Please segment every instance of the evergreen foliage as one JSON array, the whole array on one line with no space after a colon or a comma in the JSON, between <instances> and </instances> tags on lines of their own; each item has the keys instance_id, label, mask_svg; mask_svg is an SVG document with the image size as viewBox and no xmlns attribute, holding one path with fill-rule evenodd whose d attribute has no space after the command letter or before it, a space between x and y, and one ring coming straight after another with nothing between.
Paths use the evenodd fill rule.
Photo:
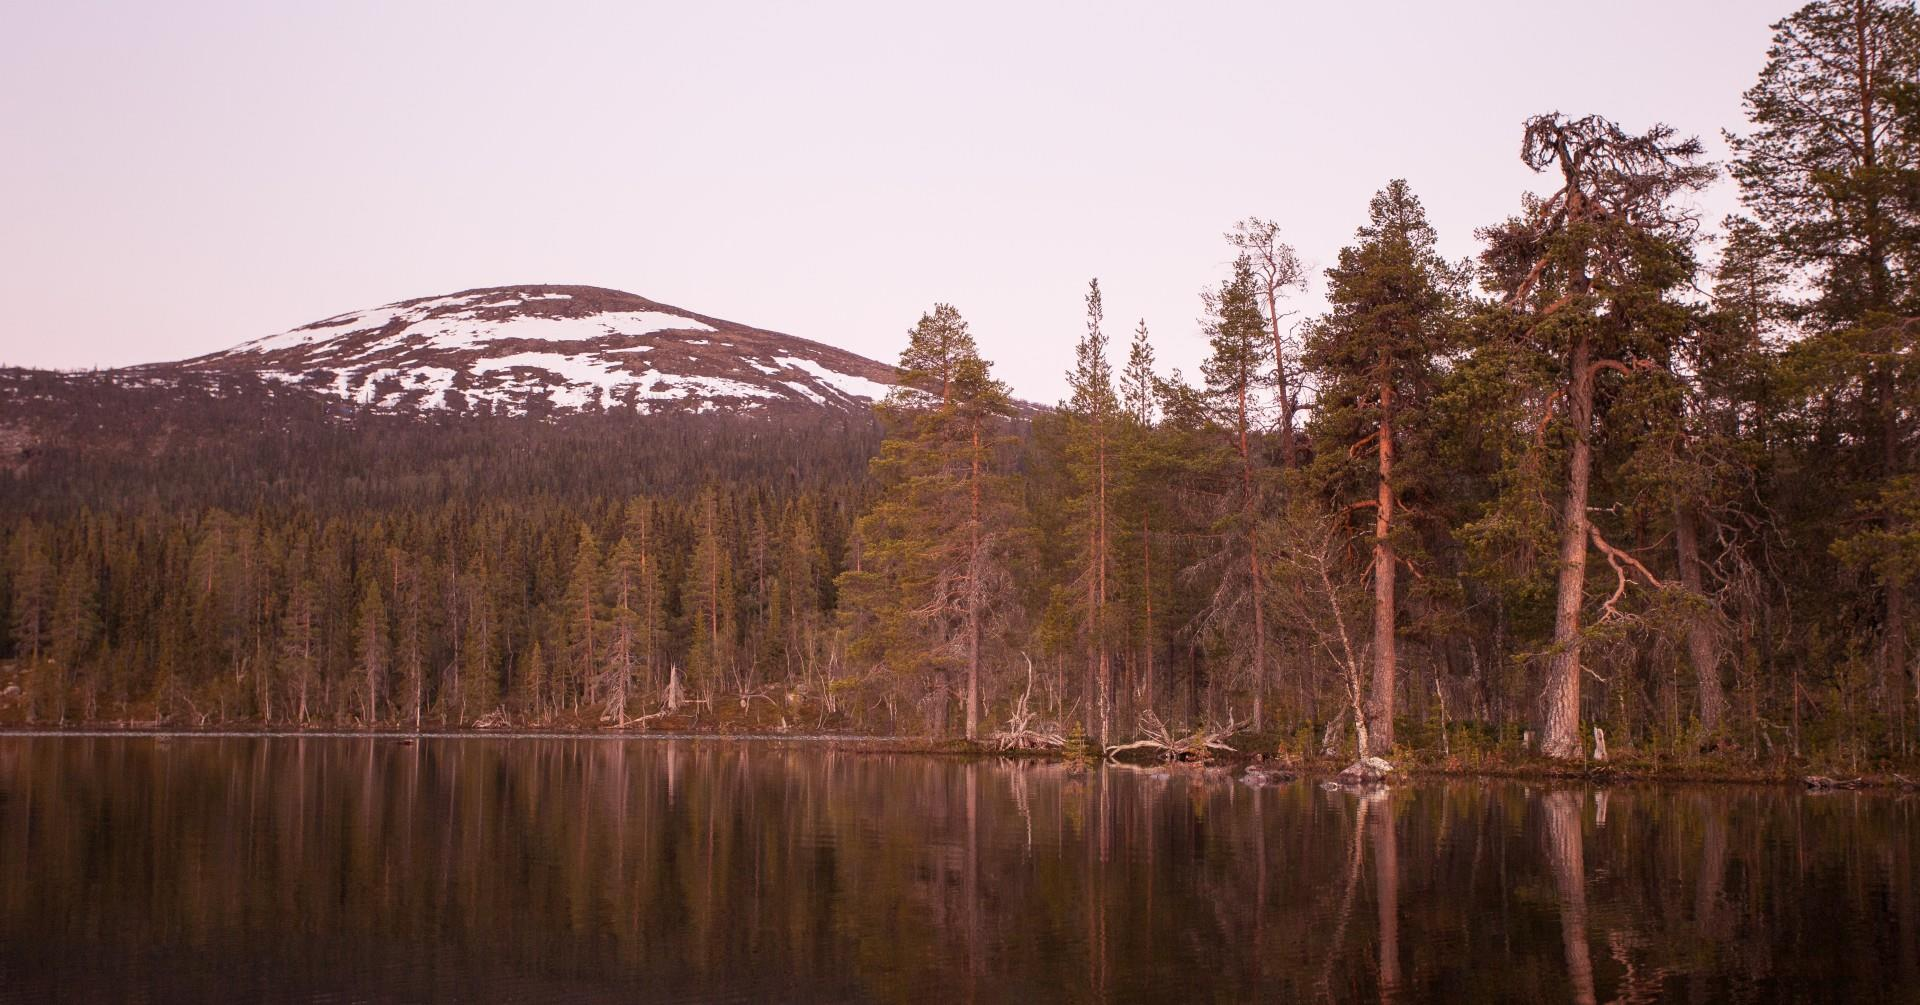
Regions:
<instances>
[{"instance_id":1,"label":"evergreen foliage","mask_svg":"<svg viewBox=\"0 0 1920 1005\"><path fill-rule=\"evenodd\" d=\"M360 415L295 390L227 375L169 384L77 374L0 371L0 431L24 447L0 474L0 721L378 726L677 723L979 735L1019 716L1023 731L1110 746L1152 721L1181 735L1251 728L1340 750L1349 723L1375 753L1540 740L1539 753L1578 759L1594 725L1619 753L1890 762L1920 753L1920 652L1910 627L1920 559L1920 33L1912 5L1891 0L1816 0L1780 22L1732 149L1745 212L1705 235L1688 198L1712 177L1698 143L1658 124L1635 132L1601 116L1538 115L1521 125L1521 156L1546 189L1480 232L1477 264L1452 263L1406 182L1389 181L1326 276L1327 311L1295 322L1286 300L1306 276L1273 222L1250 217L1227 236L1232 270L1203 296L1207 353L1195 381L1160 371L1144 319L1117 360L1099 282L1088 284L1064 402L1051 411L1012 401L953 305L935 305L907 335L898 384L873 419L643 415L624 409L548 417Z\"/></svg>"}]
</instances>

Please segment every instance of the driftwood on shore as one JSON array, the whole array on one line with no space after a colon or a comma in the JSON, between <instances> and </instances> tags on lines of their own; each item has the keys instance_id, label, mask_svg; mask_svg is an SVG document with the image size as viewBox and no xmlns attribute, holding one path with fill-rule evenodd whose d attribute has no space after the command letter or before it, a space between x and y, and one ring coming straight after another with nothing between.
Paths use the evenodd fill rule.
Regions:
<instances>
[{"instance_id":1,"label":"driftwood on shore","mask_svg":"<svg viewBox=\"0 0 1920 1005\"><path fill-rule=\"evenodd\" d=\"M1002 751L1026 750L1063 749L1068 741L1056 723L1037 723L1038 716L1030 707L1034 673L1031 659L1026 658L1027 680L1026 689L1015 702L1006 727L990 735L989 739Z\"/></svg>"},{"instance_id":2,"label":"driftwood on shore","mask_svg":"<svg viewBox=\"0 0 1920 1005\"><path fill-rule=\"evenodd\" d=\"M1247 721L1231 720L1224 726L1209 723L1177 737L1151 709L1140 712L1138 723L1144 739L1106 747L1104 753L1109 760L1126 751L1142 749L1159 751L1165 761L1183 760L1202 761L1210 759L1215 751L1236 752L1224 741L1248 726Z\"/></svg>"}]
</instances>

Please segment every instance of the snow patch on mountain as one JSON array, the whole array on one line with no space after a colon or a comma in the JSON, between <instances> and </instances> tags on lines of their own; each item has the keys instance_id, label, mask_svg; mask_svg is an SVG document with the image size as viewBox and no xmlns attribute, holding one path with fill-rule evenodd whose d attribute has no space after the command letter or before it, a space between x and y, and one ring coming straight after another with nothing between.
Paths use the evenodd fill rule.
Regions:
<instances>
[{"instance_id":1,"label":"snow patch on mountain","mask_svg":"<svg viewBox=\"0 0 1920 1005\"><path fill-rule=\"evenodd\" d=\"M848 396L874 401L882 400L890 389L890 385L852 374L842 373L828 368L812 360L794 357L783 357L776 360L783 365L803 370Z\"/></svg>"},{"instance_id":2,"label":"snow patch on mountain","mask_svg":"<svg viewBox=\"0 0 1920 1005\"><path fill-rule=\"evenodd\" d=\"M590 287L505 287L408 301L333 317L177 365L196 370L249 370L270 379L312 388L340 401L380 409L469 409L521 411L538 402L561 411L600 407L751 410L783 406L860 410L888 394L894 368L823 344L695 314L626 293Z\"/></svg>"}]
</instances>

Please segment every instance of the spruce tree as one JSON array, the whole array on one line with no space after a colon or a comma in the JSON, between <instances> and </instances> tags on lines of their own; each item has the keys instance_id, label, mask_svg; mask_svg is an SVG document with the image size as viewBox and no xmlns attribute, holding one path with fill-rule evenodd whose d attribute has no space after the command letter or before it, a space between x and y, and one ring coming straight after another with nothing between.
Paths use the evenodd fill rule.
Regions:
<instances>
[{"instance_id":1,"label":"spruce tree","mask_svg":"<svg viewBox=\"0 0 1920 1005\"><path fill-rule=\"evenodd\" d=\"M735 570L730 546L733 533L729 508L723 504L717 489L711 486L703 490L695 504L696 540L681 593L688 623L689 650L688 667L692 683L710 694L734 680L735 674L735 637L737 629L735 597Z\"/></svg>"},{"instance_id":2,"label":"spruce tree","mask_svg":"<svg viewBox=\"0 0 1920 1005\"><path fill-rule=\"evenodd\" d=\"M427 698L428 676L428 621L426 591L423 580L431 571L416 564L405 554L396 550L397 590L395 605L394 662L404 706L401 710L404 717L411 720L416 732L421 728Z\"/></svg>"},{"instance_id":3,"label":"spruce tree","mask_svg":"<svg viewBox=\"0 0 1920 1005\"><path fill-rule=\"evenodd\" d=\"M1146 322L1143 317L1138 324L1129 347L1128 358L1120 378L1120 389L1123 411L1139 427L1151 426L1156 418L1157 389L1156 385L1155 356Z\"/></svg>"},{"instance_id":4,"label":"spruce tree","mask_svg":"<svg viewBox=\"0 0 1920 1005\"><path fill-rule=\"evenodd\" d=\"M520 693L520 703L526 715L537 722L545 722L552 707L549 691L550 674L542 643L536 637L526 651L519 671L516 686Z\"/></svg>"},{"instance_id":5,"label":"spruce tree","mask_svg":"<svg viewBox=\"0 0 1920 1005\"><path fill-rule=\"evenodd\" d=\"M50 665L41 669L45 683L44 695L54 706L57 720L64 722L72 684L84 670L86 662L98 641L102 625L98 608L97 583L91 564L83 555L67 561L60 575L49 620L47 651Z\"/></svg>"},{"instance_id":6,"label":"spruce tree","mask_svg":"<svg viewBox=\"0 0 1920 1005\"><path fill-rule=\"evenodd\" d=\"M317 624L318 608L305 547L297 547L289 559L287 565L287 597L281 618L279 656L282 676L288 681L293 691L295 722L304 727L311 720L313 695L319 672L319 652L320 632Z\"/></svg>"},{"instance_id":7,"label":"spruce tree","mask_svg":"<svg viewBox=\"0 0 1920 1005\"><path fill-rule=\"evenodd\" d=\"M604 666L598 687L606 716L618 723L626 720L632 687L644 674L647 655L651 647L650 627L645 614L650 594L645 560L630 537L622 535L607 562L609 608Z\"/></svg>"},{"instance_id":8,"label":"spruce tree","mask_svg":"<svg viewBox=\"0 0 1920 1005\"><path fill-rule=\"evenodd\" d=\"M464 602L464 629L459 648L460 664L453 705L458 719L464 723L499 706L503 689L500 671L501 636L499 611L494 580L484 553L477 549L469 559L466 571L461 578L461 595Z\"/></svg>"},{"instance_id":9,"label":"spruce tree","mask_svg":"<svg viewBox=\"0 0 1920 1005\"><path fill-rule=\"evenodd\" d=\"M602 574L599 548L591 529L583 522L578 526L576 547L561 605L563 655L556 681L569 704L577 711L583 704L592 706L600 696L597 687L601 655L601 604Z\"/></svg>"},{"instance_id":10,"label":"spruce tree","mask_svg":"<svg viewBox=\"0 0 1920 1005\"><path fill-rule=\"evenodd\" d=\"M54 593L54 576L51 559L43 531L34 520L26 520L20 524L13 535L12 547L11 606L11 625L13 642L17 652L30 662L37 662L44 656Z\"/></svg>"},{"instance_id":11,"label":"spruce tree","mask_svg":"<svg viewBox=\"0 0 1920 1005\"><path fill-rule=\"evenodd\" d=\"M368 576L365 580L354 616L354 660L366 694L365 723L372 725L378 722L381 699L389 667L390 649L386 608L378 577Z\"/></svg>"}]
</instances>

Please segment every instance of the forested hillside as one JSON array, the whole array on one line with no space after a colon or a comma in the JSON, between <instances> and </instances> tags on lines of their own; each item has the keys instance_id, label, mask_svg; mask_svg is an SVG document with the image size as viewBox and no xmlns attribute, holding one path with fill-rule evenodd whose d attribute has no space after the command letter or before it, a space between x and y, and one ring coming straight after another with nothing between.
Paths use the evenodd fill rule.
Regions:
<instances>
[{"instance_id":1,"label":"forested hillside","mask_svg":"<svg viewBox=\"0 0 1920 1005\"><path fill-rule=\"evenodd\" d=\"M1821 0L1781 22L1723 166L1670 127L1556 113L1528 119L1515 134L1539 185L1478 231L1475 259L1448 261L1416 192L1387 176L1324 276L1328 308L1302 325L1287 313L1309 278L1275 221L1246 219L1225 236L1234 263L1203 296L1209 354L1197 375L1160 370L1148 325L1109 321L1097 281L1088 285L1067 400L1043 414L1016 408L955 307L938 304L913 327L878 419L593 414L511 417L368 414L228 374L191 388L19 372L7 377L0 689L0 716L13 721L409 725L628 723L853 729L1051 742L1075 726L1106 745L1165 730L1255 731L1294 750L1359 747L1467 758L1497 748L1576 760L1592 755L1599 728L1612 752L1867 764L1913 757L1920 738L1920 651L1912 624L1920 537L1920 18L1893 0ZM1725 170L1740 187L1745 216L1703 222L1694 196Z\"/></svg>"}]
</instances>

